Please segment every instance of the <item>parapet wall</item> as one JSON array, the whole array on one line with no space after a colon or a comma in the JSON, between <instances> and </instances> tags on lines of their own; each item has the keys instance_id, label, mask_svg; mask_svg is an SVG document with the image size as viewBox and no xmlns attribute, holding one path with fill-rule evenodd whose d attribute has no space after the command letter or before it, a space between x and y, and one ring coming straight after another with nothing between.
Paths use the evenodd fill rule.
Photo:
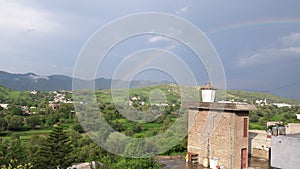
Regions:
<instances>
[{"instance_id":1,"label":"parapet wall","mask_svg":"<svg viewBox=\"0 0 300 169\"><path fill-rule=\"evenodd\" d=\"M271 138L269 138L267 137L267 133L266 131L256 130L250 130L249 133L249 140L248 144L249 148L249 155L254 156L252 157L257 157L262 158L269 159L269 150L271 146Z\"/></svg>"}]
</instances>

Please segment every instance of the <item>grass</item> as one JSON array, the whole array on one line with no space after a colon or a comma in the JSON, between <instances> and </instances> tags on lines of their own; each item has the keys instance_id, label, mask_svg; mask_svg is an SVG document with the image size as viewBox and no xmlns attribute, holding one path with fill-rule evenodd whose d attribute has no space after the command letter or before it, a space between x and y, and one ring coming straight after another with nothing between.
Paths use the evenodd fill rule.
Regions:
<instances>
[{"instance_id":1,"label":"grass","mask_svg":"<svg viewBox=\"0 0 300 169\"><path fill-rule=\"evenodd\" d=\"M11 135L15 134L20 136L20 140L21 140L26 142L31 139L32 136L37 135L47 135L53 130L49 129L40 129L38 130L19 131L9 131L1 132L0 135L3 139L10 139Z\"/></svg>"},{"instance_id":2,"label":"grass","mask_svg":"<svg viewBox=\"0 0 300 169\"><path fill-rule=\"evenodd\" d=\"M26 131L6 131L0 132L0 137L4 139L5 140L9 140L12 135L15 134L20 136L20 140L26 142L30 140L32 136L39 135L47 136L52 130L53 129L49 129L45 128L47 129L33 129ZM69 129L68 127L69 125L67 124L63 127L68 130Z\"/></svg>"},{"instance_id":3,"label":"grass","mask_svg":"<svg viewBox=\"0 0 300 169\"><path fill-rule=\"evenodd\" d=\"M258 124L254 123L250 123L249 125L249 129L252 130L266 130L266 127L261 126Z\"/></svg>"},{"instance_id":4,"label":"grass","mask_svg":"<svg viewBox=\"0 0 300 169\"><path fill-rule=\"evenodd\" d=\"M149 130L150 129L159 128L163 125L162 124L156 123L147 123L143 124L143 126L144 128Z\"/></svg>"},{"instance_id":5,"label":"grass","mask_svg":"<svg viewBox=\"0 0 300 169\"><path fill-rule=\"evenodd\" d=\"M153 123L149 122L147 123L140 123L146 131L147 130L148 130L156 128L159 128L163 125L159 123ZM125 126L123 127L130 128L131 128L132 124L132 122L126 119L116 119L118 120L114 120L116 121L123 124Z\"/></svg>"}]
</instances>

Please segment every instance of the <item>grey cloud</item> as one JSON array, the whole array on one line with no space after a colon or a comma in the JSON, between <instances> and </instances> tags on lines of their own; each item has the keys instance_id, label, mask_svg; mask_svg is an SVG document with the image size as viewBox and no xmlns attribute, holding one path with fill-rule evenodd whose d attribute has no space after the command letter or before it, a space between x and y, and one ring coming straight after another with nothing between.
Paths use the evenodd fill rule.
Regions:
<instances>
[{"instance_id":1,"label":"grey cloud","mask_svg":"<svg viewBox=\"0 0 300 169\"><path fill-rule=\"evenodd\" d=\"M280 44L284 46L300 46L300 33L293 33L287 36L282 37L280 40Z\"/></svg>"},{"instance_id":2,"label":"grey cloud","mask_svg":"<svg viewBox=\"0 0 300 169\"><path fill-rule=\"evenodd\" d=\"M243 57L238 60L237 64L239 67L243 67L266 64L273 64L277 62L285 61L289 59L299 59L300 62L300 33L295 33L281 38L280 38L274 47L262 49L262 50L252 55L247 57Z\"/></svg>"}]
</instances>

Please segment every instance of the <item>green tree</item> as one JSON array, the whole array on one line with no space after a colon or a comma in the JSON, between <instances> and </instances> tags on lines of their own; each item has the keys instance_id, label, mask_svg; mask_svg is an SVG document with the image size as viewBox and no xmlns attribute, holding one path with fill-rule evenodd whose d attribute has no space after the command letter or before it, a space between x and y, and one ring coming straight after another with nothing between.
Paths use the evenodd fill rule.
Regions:
<instances>
[{"instance_id":1,"label":"green tree","mask_svg":"<svg viewBox=\"0 0 300 169\"><path fill-rule=\"evenodd\" d=\"M72 127L73 130L79 132L80 133L84 133L85 132L81 125L79 123L75 123Z\"/></svg>"},{"instance_id":2,"label":"green tree","mask_svg":"<svg viewBox=\"0 0 300 169\"><path fill-rule=\"evenodd\" d=\"M32 129L36 127L36 126L41 124L41 122L39 116L35 115L32 115L26 118L26 123L28 126L28 127Z\"/></svg>"},{"instance_id":3,"label":"green tree","mask_svg":"<svg viewBox=\"0 0 300 169\"><path fill-rule=\"evenodd\" d=\"M21 129L23 125L23 117L15 115L6 115L8 116L4 116L6 117L4 118L7 124L7 128L10 130L12 130L16 131Z\"/></svg>"},{"instance_id":4,"label":"green tree","mask_svg":"<svg viewBox=\"0 0 300 169\"><path fill-rule=\"evenodd\" d=\"M73 117L71 115L71 113L74 109L73 104L60 104L59 108L55 111L58 112L60 115L60 117L65 119Z\"/></svg>"},{"instance_id":5,"label":"green tree","mask_svg":"<svg viewBox=\"0 0 300 169\"><path fill-rule=\"evenodd\" d=\"M136 133L139 133L143 131L143 128L141 124L137 123L133 123L131 128L128 130L126 130L126 135L132 136L133 135Z\"/></svg>"},{"instance_id":6,"label":"green tree","mask_svg":"<svg viewBox=\"0 0 300 169\"><path fill-rule=\"evenodd\" d=\"M5 119L1 117L0 118L0 131L5 131L7 128L7 123Z\"/></svg>"},{"instance_id":7,"label":"green tree","mask_svg":"<svg viewBox=\"0 0 300 169\"><path fill-rule=\"evenodd\" d=\"M125 125L124 127L123 123L121 123L117 121L116 122L112 122L111 125L115 130L120 132L125 130Z\"/></svg>"},{"instance_id":8,"label":"green tree","mask_svg":"<svg viewBox=\"0 0 300 169\"><path fill-rule=\"evenodd\" d=\"M55 127L48 137L46 142L42 145L39 152L38 153L40 157L40 159L35 167L40 168L47 168L51 169L59 167L62 168L66 168L72 164L73 160L71 153L73 149L70 141L66 133L64 132L62 127Z\"/></svg>"},{"instance_id":9,"label":"green tree","mask_svg":"<svg viewBox=\"0 0 300 169\"><path fill-rule=\"evenodd\" d=\"M49 114L46 119L46 125L49 126L50 126L58 122L59 122L59 114L60 113L56 112L52 114Z\"/></svg>"},{"instance_id":10,"label":"green tree","mask_svg":"<svg viewBox=\"0 0 300 169\"><path fill-rule=\"evenodd\" d=\"M22 109L21 108L16 106L11 106L13 107L9 108L10 114L13 115L22 115Z\"/></svg>"},{"instance_id":11,"label":"green tree","mask_svg":"<svg viewBox=\"0 0 300 169\"><path fill-rule=\"evenodd\" d=\"M27 158L29 162L35 166L35 168L39 168L34 165L40 161L40 157L38 153L40 149L40 148L46 141L46 137L39 135L33 135L29 141L25 144L27 152Z\"/></svg>"},{"instance_id":12,"label":"green tree","mask_svg":"<svg viewBox=\"0 0 300 169\"><path fill-rule=\"evenodd\" d=\"M31 163L23 164L19 164L17 160L10 160L9 164L8 165L4 165L0 166L1 168L2 169L33 169L33 165ZM15 166L17 167L14 167Z\"/></svg>"},{"instance_id":13,"label":"green tree","mask_svg":"<svg viewBox=\"0 0 300 169\"><path fill-rule=\"evenodd\" d=\"M15 168L20 165L23 164L28 163L27 158L27 152L25 147L23 143L18 139L13 139L15 140L7 141L0 143L0 164L2 164L4 166L11 166L11 168Z\"/></svg>"}]
</instances>

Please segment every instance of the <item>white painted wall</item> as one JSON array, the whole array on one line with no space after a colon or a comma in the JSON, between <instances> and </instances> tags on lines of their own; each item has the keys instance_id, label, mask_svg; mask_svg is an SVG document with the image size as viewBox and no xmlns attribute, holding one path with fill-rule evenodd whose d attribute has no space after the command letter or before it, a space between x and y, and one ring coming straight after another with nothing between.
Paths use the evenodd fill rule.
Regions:
<instances>
[{"instance_id":1,"label":"white painted wall","mask_svg":"<svg viewBox=\"0 0 300 169\"><path fill-rule=\"evenodd\" d=\"M209 90L205 89L206 90L202 90L202 102L214 102L215 98L215 92L217 91L213 90Z\"/></svg>"},{"instance_id":2,"label":"white painted wall","mask_svg":"<svg viewBox=\"0 0 300 169\"><path fill-rule=\"evenodd\" d=\"M292 169L299 168L300 164L300 138L293 137L287 136L275 136L277 137L272 137L271 142L271 166L274 167L284 169Z\"/></svg>"}]
</instances>

